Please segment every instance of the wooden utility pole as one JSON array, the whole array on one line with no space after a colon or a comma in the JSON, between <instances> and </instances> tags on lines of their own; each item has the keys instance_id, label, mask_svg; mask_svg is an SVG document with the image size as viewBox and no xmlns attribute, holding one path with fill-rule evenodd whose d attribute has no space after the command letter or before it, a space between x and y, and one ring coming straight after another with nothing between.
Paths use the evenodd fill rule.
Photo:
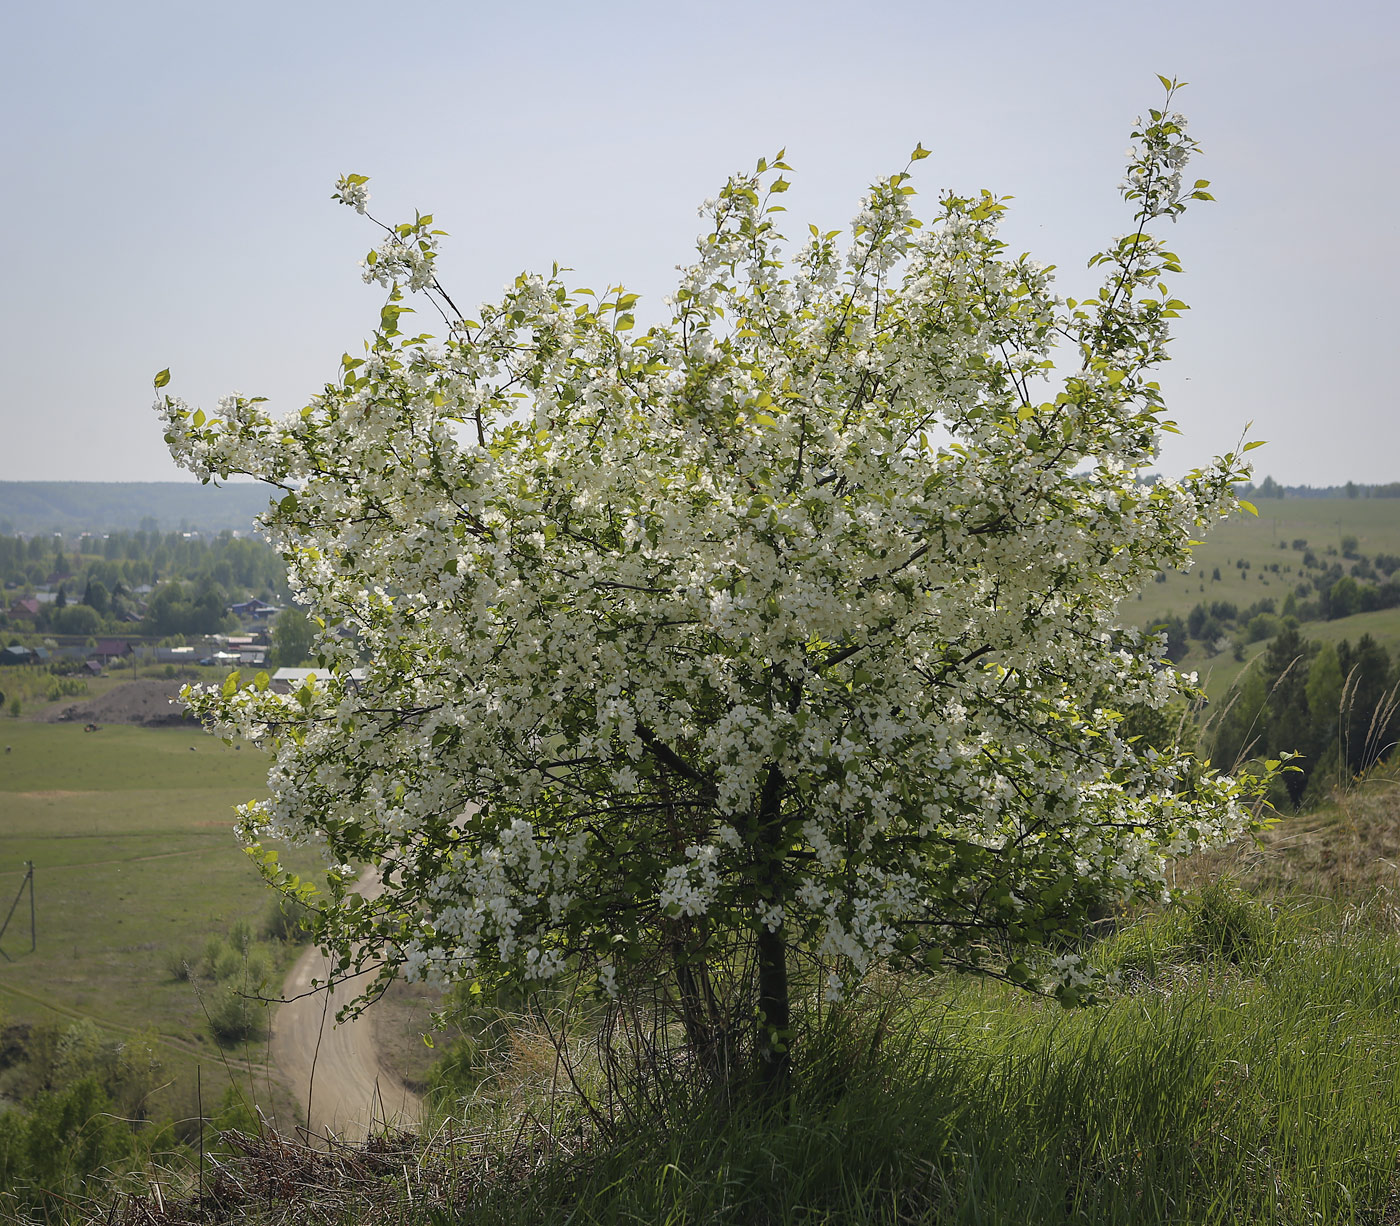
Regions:
<instances>
[{"instance_id":1,"label":"wooden utility pole","mask_svg":"<svg viewBox=\"0 0 1400 1226\"><path fill-rule=\"evenodd\" d=\"M30 892L31 929L31 952L35 952L37 948L35 917L35 903L33 883L34 865L33 861L25 861L26 872L5 919L3 924L0 924L0 939L4 935L27 885ZM7 961L13 961L1 947L0 954Z\"/></svg>"}]
</instances>

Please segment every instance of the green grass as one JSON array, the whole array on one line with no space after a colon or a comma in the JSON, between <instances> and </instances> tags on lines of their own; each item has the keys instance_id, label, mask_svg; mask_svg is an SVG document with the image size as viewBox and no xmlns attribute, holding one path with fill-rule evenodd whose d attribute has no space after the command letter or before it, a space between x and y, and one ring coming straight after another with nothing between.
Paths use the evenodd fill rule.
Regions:
<instances>
[{"instance_id":1,"label":"green grass","mask_svg":"<svg viewBox=\"0 0 1400 1226\"><path fill-rule=\"evenodd\" d=\"M916 1032L899 1037L878 1061L847 1050L831 1062L844 1093L825 1102L821 1078L789 1120L719 1119L703 1111L657 1135L630 1138L571 1187L565 1182L522 1208L502 1206L499 1222L534 1220L713 1222L1161 1223L1351 1221L1379 1211L1389 1200L1397 1135L1395 1101L1400 1072L1393 942L1365 936L1349 942L1346 951L1293 948L1291 958L1244 980L1228 965L1195 964L1104 1007L1068 1015L993 988L964 986L918 1011Z\"/></svg>"},{"instance_id":2,"label":"green grass","mask_svg":"<svg viewBox=\"0 0 1400 1226\"><path fill-rule=\"evenodd\" d=\"M171 1109L182 1110L192 1092L195 1063L206 1064L206 1076L222 1064L195 989L171 974L172 959L198 956L210 938L224 935L240 919L258 928L271 897L233 837L234 806L263 793L267 760L254 751L229 747L196 729L150 729L110 725L91 735L76 725L18 721L0 724L0 738L10 751L0 753L0 906L7 910L22 882L24 862L34 862L37 950L30 952L29 899L25 895L0 945L12 961L0 960L0 1014L8 1021L43 1022L90 1019L112 1033L153 1032L173 1083L166 1093ZM241 1059L262 1060L260 1049L237 1053Z\"/></svg>"}]
</instances>

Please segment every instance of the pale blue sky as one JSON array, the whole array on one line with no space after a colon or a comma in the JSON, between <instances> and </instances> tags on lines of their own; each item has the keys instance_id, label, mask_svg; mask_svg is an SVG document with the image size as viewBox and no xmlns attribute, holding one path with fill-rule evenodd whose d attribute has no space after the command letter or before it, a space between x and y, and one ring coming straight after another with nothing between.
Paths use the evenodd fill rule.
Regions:
<instances>
[{"instance_id":1,"label":"pale blue sky","mask_svg":"<svg viewBox=\"0 0 1400 1226\"><path fill-rule=\"evenodd\" d=\"M1128 223L1115 189L1132 119L1159 98L1158 71L1191 82L1179 100L1205 150L1194 172L1212 181L1218 203L1193 210L1171 235L1187 269L1177 292L1192 304L1163 382L1184 435L1165 448L1162 467L1173 475L1232 445L1252 417L1260 473L1311 484L1400 480L1400 422L1389 364L1397 348L1398 6L1379 3L863 3L418 3L46 3L0 9L6 68L0 83L0 220L10 248L0 301L0 479L179 480L150 409L152 373L172 367L172 391L202 405L234 389L295 410L372 328L383 292L360 283L357 262L376 237L366 221L328 199L338 174L370 174L373 212L394 221L420 207L451 232L440 269L459 304L490 298L519 269L571 264L581 284L618 281L659 302L699 228L694 207L733 171L786 144L795 175L789 227L845 225L870 178L900 167L917 141L934 152L918 169L921 190L989 188L1016 196L1004 232L1014 246L1058 266L1062 293L1089 288L1085 257Z\"/></svg>"}]
</instances>

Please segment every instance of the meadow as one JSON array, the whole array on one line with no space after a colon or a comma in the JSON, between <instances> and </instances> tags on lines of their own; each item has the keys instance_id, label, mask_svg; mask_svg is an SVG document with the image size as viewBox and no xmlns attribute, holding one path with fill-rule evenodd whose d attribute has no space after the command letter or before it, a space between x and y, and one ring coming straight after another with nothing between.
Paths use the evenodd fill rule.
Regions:
<instances>
[{"instance_id":1,"label":"meadow","mask_svg":"<svg viewBox=\"0 0 1400 1226\"><path fill-rule=\"evenodd\" d=\"M196 1065L214 1073L217 1098L225 1057L212 1038L206 1016L211 994L175 972L184 959L197 969L210 942L225 940L237 924L256 934L266 923L271 896L233 837L234 806L261 794L267 766L261 754L227 745L195 728L162 729L109 725L87 734L81 725L6 720L0 726L5 749L0 758L0 894L7 909L23 882L25 862L34 863L35 948L32 952L27 893L0 943L0 1016L8 1023L67 1022L84 1018L110 1036L144 1034L159 1048L167 1086L150 1106L155 1114L190 1110ZM245 1076L264 1059L260 1043L233 1053ZM273 1100L265 1076L256 1078L259 1099ZM275 996L281 979L265 985Z\"/></svg>"},{"instance_id":2,"label":"meadow","mask_svg":"<svg viewBox=\"0 0 1400 1226\"><path fill-rule=\"evenodd\" d=\"M1400 554L1400 499L1257 499L1258 516L1242 511L1208 530L1194 551L1195 565L1187 572L1168 572L1166 582L1147 585L1140 601L1153 613L1185 616L1199 600L1226 600L1244 607L1269 594L1280 601L1303 575L1302 551L1291 548L1294 540L1306 541L1306 547L1322 558L1330 548L1340 554L1343 537L1356 536L1361 555ZM1251 564L1248 571L1235 565L1241 558ZM1218 567L1222 578L1214 582L1211 576ZM1131 606L1125 606L1125 616L1131 616Z\"/></svg>"}]
</instances>

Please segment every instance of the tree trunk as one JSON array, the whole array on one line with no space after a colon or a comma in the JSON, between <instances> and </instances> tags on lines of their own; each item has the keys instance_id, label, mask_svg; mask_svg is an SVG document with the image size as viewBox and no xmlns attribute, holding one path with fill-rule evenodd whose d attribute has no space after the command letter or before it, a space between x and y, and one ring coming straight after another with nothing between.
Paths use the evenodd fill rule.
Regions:
<instances>
[{"instance_id":1,"label":"tree trunk","mask_svg":"<svg viewBox=\"0 0 1400 1226\"><path fill-rule=\"evenodd\" d=\"M787 1098L791 1083L791 1059L790 1055L791 1019L785 939L778 933L764 928L758 935L758 1008L762 1030L759 1044L757 1073L761 1090L765 1098L775 1101Z\"/></svg>"},{"instance_id":2,"label":"tree trunk","mask_svg":"<svg viewBox=\"0 0 1400 1226\"><path fill-rule=\"evenodd\" d=\"M758 1010L761 1029L757 1071L761 1092L770 1102L787 1099L791 1081L791 1014L785 936L760 924L757 943ZM759 845L765 861L766 884L771 890L781 882L784 866L782 807L782 776L777 763L769 766L759 805L758 818Z\"/></svg>"}]
</instances>

